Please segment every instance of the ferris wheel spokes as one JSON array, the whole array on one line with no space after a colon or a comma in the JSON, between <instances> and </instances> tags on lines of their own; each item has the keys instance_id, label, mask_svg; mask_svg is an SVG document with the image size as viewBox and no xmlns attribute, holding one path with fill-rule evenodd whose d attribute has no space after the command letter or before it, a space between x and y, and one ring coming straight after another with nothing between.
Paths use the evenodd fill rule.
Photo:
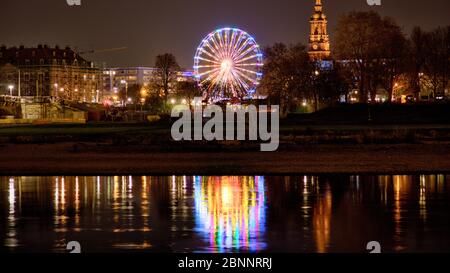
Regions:
<instances>
[{"instance_id":1,"label":"ferris wheel spokes","mask_svg":"<svg viewBox=\"0 0 450 273\"><path fill-rule=\"evenodd\" d=\"M198 83L203 89L207 96L219 100L230 96L235 97L242 98L253 92L259 83L262 73L262 56L259 47L253 38L245 32L241 30L233 28L224 28L211 33L204 38L197 50L194 60L194 72Z\"/></svg>"}]
</instances>

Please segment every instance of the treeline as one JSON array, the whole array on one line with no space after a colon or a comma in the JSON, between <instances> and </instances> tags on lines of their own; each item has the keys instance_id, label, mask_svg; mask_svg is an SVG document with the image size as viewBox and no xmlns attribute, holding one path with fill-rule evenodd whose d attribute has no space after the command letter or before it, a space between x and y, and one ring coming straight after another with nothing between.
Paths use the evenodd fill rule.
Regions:
<instances>
[{"instance_id":1,"label":"treeline","mask_svg":"<svg viewBox=\"0 0 450 273\"><path fill-rule=\"evenodd\" d=\"M265 58L264 74L260 88L260 92L268 95L272 103L279 103L285 112L292 108L306 103L305 101L312 102L314 109L337 102L340 97L348 97L350 91L356 90L360 102L375 101L377 90L382 89L388 93L386 100L390 101L398 93L414 95L417 100L423 91L428 91L430 96L443 95L448 86L450 65L450 26L441 27L428 31L415 27L411 34L407 36L402 31L400 26L390 17L381 17L377 12L351 12L341 16L336 27L334 40L332 44L333 69L323 69L316 63L309 60L307 49L304 45L300 44L289 46L279 43L265 49Z\"/></svg>"}]
</instances>

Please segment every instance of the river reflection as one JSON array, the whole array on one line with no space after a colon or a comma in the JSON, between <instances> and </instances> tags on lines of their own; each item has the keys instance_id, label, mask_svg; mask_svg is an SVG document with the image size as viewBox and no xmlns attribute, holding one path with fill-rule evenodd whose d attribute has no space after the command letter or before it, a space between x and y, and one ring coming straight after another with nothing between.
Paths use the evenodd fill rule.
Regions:
<instances>
[{"instance_id":1,"label":"river reflection","mask_svg":"<svg viewBox=\"0 0 450 273\"><path fill-rule=\"evenodd\" d=\"M195 196L196 230L203 235L203 239L209 243L211 251L218 250L222 252L228 250L236 250L257 251L265 249L266 245L263 237L265 229L265 197L266 191L263 177L195 177Z\"/></svg>"},{"instance_id":2,"label":"river reflection","mask_svg":"<svg viewBox=\"0 0 450 273\"><path fill-rule=\"evenodd\" d=\"M0 252L64 252L68 241L80 241L83 252L113 252L128 251L173 252L365 252L366 243L374 240L380 242L384 252L450 252L450 184L448 175L420 175L416 176L327 176L275 177L249 176L245 177L205 176L134 177L130 176L50 177L0 177Z\"/></svg>"}]
</instances>

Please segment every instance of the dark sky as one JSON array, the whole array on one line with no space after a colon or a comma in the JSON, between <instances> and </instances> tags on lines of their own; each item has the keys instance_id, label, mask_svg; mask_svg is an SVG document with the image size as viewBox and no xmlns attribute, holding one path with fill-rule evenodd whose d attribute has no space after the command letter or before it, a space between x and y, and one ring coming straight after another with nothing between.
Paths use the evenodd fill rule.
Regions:
<instances>
[{"instance_id":1,"label":"dark sky","mask_svg":"<svg viewBox=\"0 0 450 273\"><path fill-rule=\"evenodd\" d=\"M153 66L154 58L158 53L170 52L176 55L180 64L186 68L192 67L193 56L196 48L204 36L217 28L227 26L238 27L250 33L262 47L278 42L292 43L297 42L307 43L309 28L308 21L313 9L314 0L82 0L82 7L69 7L64 0L0 0L0 43L9 46L17 45L34 46L40 43L44 44L77 47L81 50L128 47L123 51L85 55L86 58L108 66ZM326 13L329 19L329 31L332 33L339 15L348 11L373 9L384 15L394 17L407 34L415 24L428 29L441 25L450 25L450 0L382 0L382 5L378 7L369 7L365 0L323 0Z\"/></svg>"}]
</instances>

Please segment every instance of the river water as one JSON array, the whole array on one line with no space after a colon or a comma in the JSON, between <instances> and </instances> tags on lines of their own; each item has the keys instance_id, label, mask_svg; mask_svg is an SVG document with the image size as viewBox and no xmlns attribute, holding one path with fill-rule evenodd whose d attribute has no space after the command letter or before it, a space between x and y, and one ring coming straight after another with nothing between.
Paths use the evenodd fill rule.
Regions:
<instances>
[{"instance_id":1,"label":"river water","mask_svg":"<svg viewBox=\"0 0 450 273\"><path fill-rule=\"evenodd\" d=\"M328 176L168 176L164 177L144 176L0 177L0 252L68 252L65 247L70 240L80 242L82 252L123 252L127 251L162 252L314 252L367 252L366 246L369 241L380 242L382 252L450 252L450 175L429 175L351 176Z\"/></svg>"}]
</instances>

